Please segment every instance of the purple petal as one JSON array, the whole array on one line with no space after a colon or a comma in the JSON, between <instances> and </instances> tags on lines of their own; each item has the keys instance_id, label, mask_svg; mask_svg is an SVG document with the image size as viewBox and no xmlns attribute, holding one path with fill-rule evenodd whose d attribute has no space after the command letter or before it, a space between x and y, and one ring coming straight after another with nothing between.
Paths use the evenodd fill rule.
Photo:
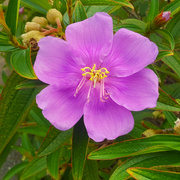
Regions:
<instances>
[{"instance_id":1,"label":"purple petal","mask_svg":"<svg viewBox=\"0 0 180 180\"><path fill-rule=\"evenodd\" d=\"M83 114L83 108L85 103L87 99L87 93L85 92L89 91L85 85L84 86L74 98L75 88L67 88L65 87L60 89L59 87L52 85L50 85L44 89L37 95L36 99L37 105L38 103L39 108L43 109L43 113L44 117L48 119L52 125L54 125L57 129L61 130L65 130L69 129L80 119Z\"/></svg>"},{"instance_id":2,"label":"purple petal","mask_svg":"<svg viewBox=\"0 0 180 180\"><path fill-rule=\"evenodd\" d=\"M129 133L132 129L134 125L134 122L133 117L130 111L112 101L111 98L107 99L105 102L101 102L99 97L99 93L96 87L96 89L91 90L93 91L91 97L90 102L85 103L84 112L84 121L89 137L93 139L94 141L98 142L103 141L106 137L108 140L112 140L120 136Z\"/></svg>"},{"instance_id":3,"label":"purple petal","mask_svg":"<svg viewBox=\"0 0 180 180\"><path fill-rule=\"evenodd\" d=\"M92 67L95 62L98 67L100 65L101 59L103 56L107 55L111 48L113 37L113 33L112 29L113 29L112 19L108 14L101 12L102 13L97 13L92 17L80 22L75 23L68 26L65 33L66 34L67 42L73 46L73 48L78 50L82 53L82 57L86 65L87 66Z\"/></svg>"},{"instance_id":4,"label":"purple petal","mask_svg":"<svg viewBox=\"0 0 180 180\"><path fill-rule=\"evenodd\" d=\"M156 107L156 103L158 98L158 79L154 72L152 70L148 69L144 69L128 77L121 77L123 78L115 77L109 77L106 86L106 88L112 99L118 104L125 107L126 108L133 111L138 111L142 110L146 108L151 108Z\"/></svg>"},{"instance_id":5,"label":"purple petal","mask_svg":"<svg viewBox=\"0 0 180 180\"><path fill-rule=\"evenodd\" d=\"M76 59L77 55L75 51L70 47L66 41L61 40L61 39L48 36L49 37L42 38L39 42L38 44L40 48L39 52L38 52L36 60L34 65L34 69L37 76L40 80L48 84L54 84L59 85L62 79L65 83L70 81L73 83L77 83L82 76L81 69L80 71L81 65L77 65Z\"/></svg>"},{"instance_id":6,"label":"purple petal","mask_svg":"<svg viewBox=\"0 0 180 180\"><path fill-rule=\"evenodd\" d=\"M111 76L114 76L125 77L129 75L133 74L139 71L149 64L153 62L155 60L158 53L158 49L156 45L147 38L139 34L129 30L122 28L114 35L113 43L111 51L105 59L102 67L106 67L110 73Z\"/></svg>"}]
</instances>

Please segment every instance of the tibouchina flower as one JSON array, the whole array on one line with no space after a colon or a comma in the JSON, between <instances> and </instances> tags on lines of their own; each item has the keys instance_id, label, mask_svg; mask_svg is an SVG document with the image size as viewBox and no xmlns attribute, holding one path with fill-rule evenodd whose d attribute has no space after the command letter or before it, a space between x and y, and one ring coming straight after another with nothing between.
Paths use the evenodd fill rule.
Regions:
<instances>
[{"instance_id":1,"label":"tibouchina flower","mask_svg":"<svg viewBox=\"0 0 180 180\"><path fill-rule=\"evenodd\" d=\"M58 130L67 130L74 126L80 118L84 115L84 121L89 137L98 142L102 141L106 138L112 140L122 135L129 133L133 128L134 124L134 120L130 111L139 111L148 108L152 108L156 106L158 95L158 78L152 70L143 68L155 60L158 53L158 49L156 45L147 38L139 34L126 29L120 29L113 37L113 29L112 19L107 13L96 13L94 16L83 21L72 24L67 27L65 32L67 41L62 40L54 37L48 37L42 38L39 42L40 49L37 55L34 67L35 72L38 78L49 85L37 95L37 104L43 110L43 114Z\"/></svg>"}]
</instances>

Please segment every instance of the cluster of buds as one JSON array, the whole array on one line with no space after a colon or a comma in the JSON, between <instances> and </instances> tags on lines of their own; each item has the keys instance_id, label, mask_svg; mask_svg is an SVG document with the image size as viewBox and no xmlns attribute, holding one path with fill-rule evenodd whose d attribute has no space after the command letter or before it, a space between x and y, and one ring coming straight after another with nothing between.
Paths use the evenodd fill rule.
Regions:
<instances>
[{"instance_id":1,"label":"cluster of buds","mask_svg":"<svg viewBox=\"0 0 180 180\"><path fill-rule=\"evenodd\" d=\"M161 27L165 25L172 17L169 16L171 16L171 12L169 11L164 11L166 12L162 12L156 16L154 20L151 25L151 29L156 29Z\"/></svg>"},{"instance_id":2,"label":"cluster of buds","mask_svg":"<svg viewBox=\"0 0 180 180\"><path fill-rule=\"evenodd\" d=\"M24 45L29 46L31 46L31 49L34 50L38 50L38 43L40 39L46 36L52 36L59 37L63 39L65 38L63 33L62 30L61 21L62 23L62 15L58 10L54 9L50 9L47 13L46 18L37 16L33 18L31 22L27 22L25 26L25 34L22 34L22 37ZM56 26L56 28L53 27Z\"/></svg>"}]
</instances>

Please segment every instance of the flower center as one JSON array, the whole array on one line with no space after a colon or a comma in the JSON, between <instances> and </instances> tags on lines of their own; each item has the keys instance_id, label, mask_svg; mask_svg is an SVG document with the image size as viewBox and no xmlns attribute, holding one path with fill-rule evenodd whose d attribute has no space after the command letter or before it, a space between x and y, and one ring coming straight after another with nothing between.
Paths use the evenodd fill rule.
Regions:
<instances>
[{"instance_id":1,"label":"flower center","mask_svg":"<svg viewBox=\"0 0 180 180\"><path fill-rule=\"evenodd\" d=\"M95 65L94 63L93 68L87 67L81 68L81 71L83 71L82 75L83 77L80 82L77 88L76 87L76 91L74 95L75 97L79 91L82 87L87 79L91 81L92 81L92 82L89 89L87 98L89 102L89 100L90 94L92 86L92 84L95 89L97 81L99 84L100 82L100 100L104 102L108 97L106 96L109 94L105 91L104 86L104 78L106 78L109 73L109 71L105 68L103 68L96 70L96 63Z\"/></svg>"}]
</instances>

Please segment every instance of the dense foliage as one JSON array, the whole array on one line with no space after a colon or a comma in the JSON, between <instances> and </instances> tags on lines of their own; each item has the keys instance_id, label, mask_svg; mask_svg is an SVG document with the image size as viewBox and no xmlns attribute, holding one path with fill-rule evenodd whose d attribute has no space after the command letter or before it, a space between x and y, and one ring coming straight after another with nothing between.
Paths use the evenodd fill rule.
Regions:
<instances>
[{"instance_id":1,"label":"dense foliage","mask_svg":"<svg viewBox=\"0 0 180 180\"><path fill-rule=\"evenodd\" d=\"M6 173L6 175L0 179L7 180L11 179L15 174L20 180L57 179L94 180L99 179L122 180L126 179L173 180L180 179L180 119L180 74L180 1L178 0L110 0L56 0L52 1L44 0L9 0L9 4L6 6L4 0L0 0L0 41L0 52L6 63L5 67L8 67L12 73L8 76L3 69L2 78L5 84L0 86L0 167L2 167L12 149L19 152L23 157L21 163L16 165ZM59 131L53 126L43 117L42 112L36 105L36 95L48 85L37 79L33 67L38 50L38 40L45 36L53 36L66 40L65 35L65 30L68 25L73 23L84 20L94 15L97 12L107 12L113 19L113 29L114 33L123 27L147 37L158 46L159 53L155 61L147 67L155 72L158 77L159 83L159 97L156 107L137 112L132 112L135 120L135 124L133 130L128 134L111 141L106 140L98 143L89 138L83 122L83 116L80 120L73 128L66 131ZM31 22L34 17L46 17L47 12L51 9L57 9L63 16L59 16L61 23L53 22L49 26L48 24L35 27L37 29L36 33L30 33L33 29L27 30L27 22ZM16 145L16 141L20 139L21 145Z\"/></svg>"}]
</instances>

